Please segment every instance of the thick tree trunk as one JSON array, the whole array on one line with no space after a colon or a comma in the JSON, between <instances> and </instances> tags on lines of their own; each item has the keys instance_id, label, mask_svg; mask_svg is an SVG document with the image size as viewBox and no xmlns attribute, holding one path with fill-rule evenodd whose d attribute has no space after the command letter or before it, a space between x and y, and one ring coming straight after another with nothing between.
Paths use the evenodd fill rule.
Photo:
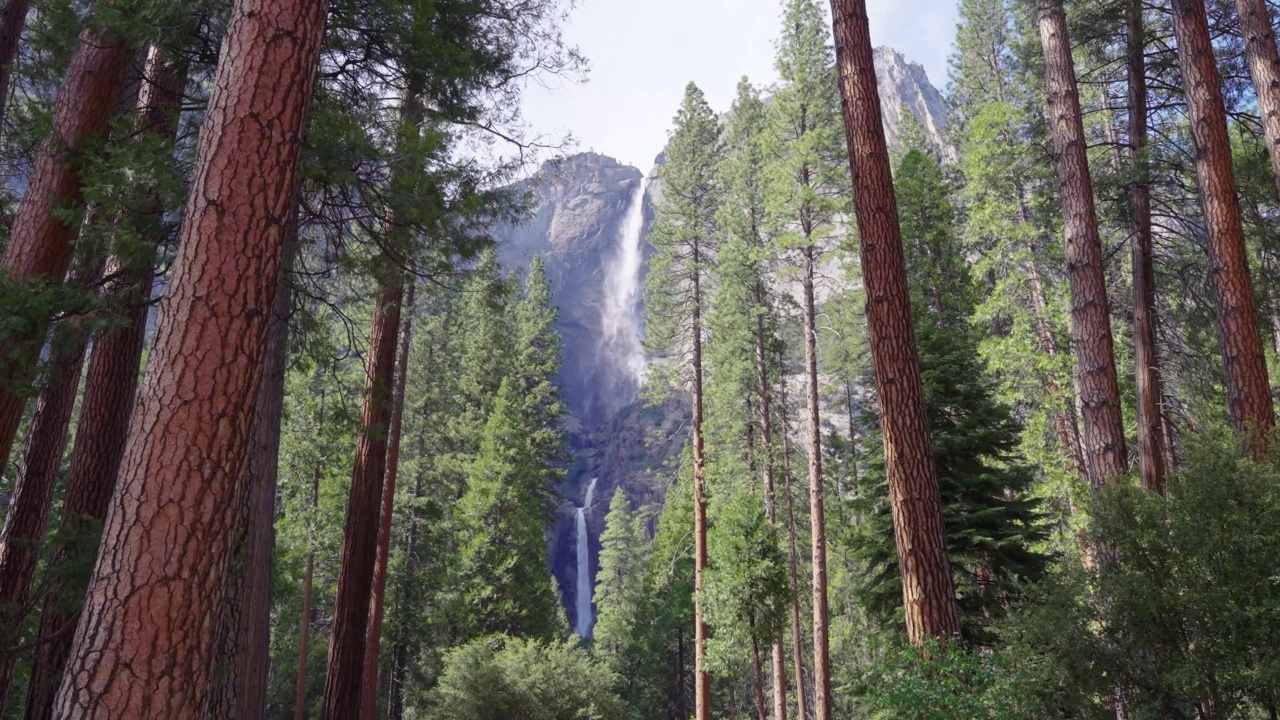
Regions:
<instances>
[{"instance_id":1,"label":"thick tree trunk","mask_svg":"<svg viewBox=\"0 0 1280 720\"><path fill-rule=\"evenodd\" d=\"M706 647L709 631L704 614L704 600L703 583L708 564L705 459L703 428L704 417L701 285L702 260L699 249L695 245L693 263L695 268L692 291L693 300L692 323L693 410L692 419L693 451L695 562L695 720L709 720L711 716L710 699L710 679L706 664Z\"/></svg>"},{"instance_id":2,"label":"thick tree trunk","mask_svg":"<svg viewBox=\"0 0 1280 720\"><path fill-rule=\"evenodd\" d=\"M113 258L105 276L112 278L103 292L124 320L123 326L111 333L99 333L94 342L64 496L61 523L63 530L81 534L104 519L124 450L130 414L135 396L152 282L153 263L151 258L132 268ZM43 608L36 657L28 688L26 720L46 720L52 716L54 698L70 648L80 609L67 610L65 598L82 598L88 578L51 588ZM155 46L147 54L137 96L140 129L164 143L174 143L186 74L186 62L170 60ZM57 578L62 567L89 567L98 543L72 542L56 549L50 564L50 575ZM142 210L157 222L165 209L157 199ZM146 239L156 249L164 239L158 235Z\"/></svg>"},{"instance_id":3,"label":"thick tree trunk","mask_svg":"<svg viewBox=\"0 0 1280 720\"><path fill-rule=\"evenodd\" d=\"M1241 33L1245 43L1245 49L1260 111L1264 136L1272 161L1275 184L1280 192L1280 52L1277 48L1276 38L1266 0L1236 0Z\"/></svg>"},{"instance_id":4,"label":"thick tree trunk","mask_svg":"<svg viewBox=\"0 0 1280 720\"><path fill-rule=\"evenodd\" d=\"M754 342L758 400L756 404L758 411L764 450L761 462L764 502L766 516L771 525L778 526L775 496L775 460L772 421L772 401L768 367L768 350L763 317L757 316L754 335ZM786 665L783 633L781 631L771 644L771 672L773 696L773 720L787 720L786 685ZM757 282L755 291L757 305L765 301L762 284Z\"/></svg>"},{"instance_id":5,"label":"thick tree trunk","mask_svg":"<svg viewBox=\"0 0 1280 720\"><path fill-rule=\"evenodd\" d=\"M31 6L31 0L9 0L0 14L0 132L2 132L7 113L10 83L13 72L13 67L18 57L22 34L25 27L25 21Z\"/></svg>"},{"instance_id":6,"label":"thick tree trunk","mask_svg":"<svg viewBox=\"0 0 1280 720\"><path fill-rule=\"evenodd\" d=\"M29 605L29 598L66 442L68 428L80 384L82 365L88 338L79 318L72 318L59 325L54 332L46 387L39 396L26 441L15 487L0 535L0 636L6 645L16 645L24 625L34 608ZM0 708L7 701L17 657L6 648L0 659Z\"/></svg>"},{"instance_id":7,"label":"thick tree trunk","mask_svg":"<svg viewBox=\"0 0 1280 720\"><path fill-rule=\"evenodd\" d=\"M325 0L237 0L232 10L201 135L171 283L157 323L156 339L131 423L121 473L106 520L101 551L55 707L59 718L164 718L196 716L203 709L221 597L232 553L235 477L245 458L288 217L289 202L327 14Z\"/></svg>"},{"instance_id":8,"label":"thick tree trunk","mask_svg":"<svg viewBox=\"0 0 1280 720\"><path fill-rule=\"evenodd\" d=\"M357 444L347 516L325 687L323 718L333 720L359 717L361 692L380 513L379 509L386 466L388 429L391 407L391 390L402 299L403 287L398 281L379 294L375 308L367 361L362 431Z\"/></svg>"},{"instance_id":9,"label":"thick tree trunk","mask_svg":"<svg viewBox=\"0 0 1280 720\"><path fill-rule=\"evenodd\" d=\"M274 517L287 359L288 322L292 307L292 295L286 272L296 252L300 190L296 182L290 208L290 225L286 235L284 255L263 362L263 374L256 401L249 456L237 484L236 550L239 557L225 590L217 660L209 698L208 720L253 720L262 716L266 708L266 684L269 661L271 560L274 553Z\"/></svg>"},{"instance_id":10,"label":"thick tree trunk","mask_svg":"<svg viewBox=\"0 0 1280 720\"><path fill-rule=\"evenodd\" d=\"M1075 73L1062 0L1040 0L1039 27L1045 60L1049 123L1053 134L1060 195L1065 222L1067 272L1072 294L1072 330L1084 430L1084 454L1091 487L1096 489L1129 470L1113 346L1100 240Z\"/></svg>"},{"instance_id":11,"label":"thick tree trunk","mask_svg":"<svg viewBox=\"0 0 1280 720\"><path fill-rule=\"evenodd\" d=\"M303 601L300 622L300 633L294 715L295 720L303 720L306 712L306 686L309 652L309 643L312 618L312 605L314 576L315 540L314 536L309 539L308 552L303 584ZM312 482L311 506L314 513L318 509L318 496L322 465L318 460L314 466Z\"/></svg>"},{"instance_id":12,"label":"thick tree trunk","mask_svg":"<svg viewBox=\"0 0 1280 720\"><path fill-rule=\"evenodd\" d=\"M82 33L53 106L53 129L40 148L27 187L16 214L0 270L10 281L21 284L40 279L59 283L66 274L71 257L71 243L79 225L67 220L64 209L82 204L81 179L74 159L78 151L94 138L104 133L117 109L131 53L127 43L115 36L102 36L90 27ZM34 321L28 329L1 339L6 346L0 359L0 464L7 460L27 399L21 390L26 369L37 359L48 325L47 317Z\"/></svg>"},{"instance_id":13,"label":"thick tree trunk","mask_svg":"<svg viewBox=\"0 0 1280 720\"><path fill-rule=\"evenodd\" d=\"M412 337L412 317L416 285L410 282L407 293L397 364L398 370L393 394L385 475L383 486L374 573L374 582L364 663L361 712L360 720L375 720L377 704L378 666L384 608L385 593L389 562L390 541L394 512L394 502L399 463L399 457L403 420L403 407L407 378L409 348Z\"/></svg>"},{"instance_id":14,"label":"thick tree trunk","mask_svg":"<svg viewBox=\"0 0 1280 720\"><path fill-rule=\"evenodd\" d=\"M1134 177L1129 188L1132 219L1132 274L1134 319L1135 375L1137 394L1138 437L1141 482L1148 491L1162 492L1166 473L1163 418L1160 409L1162 394L1155 330L1155 302L1150 191L1146 158L1147 126L1147 88L1145 72L1145 36L1142 0L1129 0L1127 11L1127 63L1129 104L1128 123L1130 156Z\"/></svg>"},{"instance_id":15,"label":"thick tree trunk","mask_svg":"<svg viewBox=\"0 0 1280 720\"><path fill-rule=\"evenodd\" d=\"M884 136L864 0L832 0L837 58L853 177L859 180L854 204L860 235L869 334L875 370L897 549L901 571L908 635L911 642L919 645L928 638L948 638L960 634L960 619L946 546L940 496L935 471L914 333L896 200Z\"/></svg>"},{"instance_id":16,"label":"thick tree trunk","mask_svg":"<svg viewBox=\"0 0 1280 720\"><path fill-rule=\"evenodd\" d=\"M829 615L827 592L827 561L824 508L825 491L823 477L817 357L817 313L815 293L816 249L811 245L803 249L804 263L802 280L803 298L806 389L806 419L807 465L810 494L811 556L814 656L814 707L816 720L830 720L832 710L829 641L828 637Z\"/></svg>"},{"instance_id":17,"label":"thick tree trunk","mask_svg":"<svg viewBox=\"0 0 1280 720\"><path fill-rule=\"evenodd\" d=\"M1215 298L1224 362L1229 409L1236 431L1248 438L1256 456L1266 451L1266 437L1276 425L1245 245L1224 104L1203 0L1174 0L1172 4L1178 57L1187 99L1195 156L1195 166L1208 240L1209 274Z\"/></svg>"}]
</instances>

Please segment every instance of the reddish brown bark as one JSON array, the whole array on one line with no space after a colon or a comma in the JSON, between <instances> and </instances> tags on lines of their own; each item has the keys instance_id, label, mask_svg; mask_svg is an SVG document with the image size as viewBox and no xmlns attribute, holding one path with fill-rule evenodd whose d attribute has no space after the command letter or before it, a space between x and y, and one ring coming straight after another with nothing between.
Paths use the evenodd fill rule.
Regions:
<instances>
[{"instance_id":1,"label":"reddish brown bark","mask_svg":"<svg viewBox=\"0 0 1280 720\"><path fill-rule=\"evenodd\" d=\"M1071 290L1073 348L1077 364L1078 393L1084 429L1083 447L1086 470L1092 487L1096 489L1129 470L1102 259L1101 246L1076 79L1062 0L1040 0L1039 28L1046 65L1046 81L1049 123L1053 134L1060 195L1065 224L1067 272Z\"/></svg>"},{"instance_id":2,"label":"reddish brown bark","mask_svg":"<svg viewBox=\"0 0 1280 720\"><path fill-rule=\"evenodd\" d=\"M705 619L703 583L708 565L705 451L703 428L704 411L703 340L701 275L704 270L700 246L695 242L693 250L691 342L692 340L693 400L692 420L695 564L695 720L709 720L711 716L710 699L710 677L706 665L706 646L709 636L709 629Z\"/></svg>"},{"instance_id":3,"label":"reddish brown bark","mask_svg":"<svg viewBox=\"0 0 1280 720\"><path fill-rule=\"evenodd\" d=\"M375 720L377 705L378 665L386 585L389 563L390 539L394 513L394 499L397 480L403 419L403 408L407 379L409 349L412 338L412 317L416 285L410 282L405 303L408 312L404 316L397 363L398 371L392 402L387 461L381 504L376 559L374 569L374 583L364 664L361 714L361 720Z\"/></svg>"},{"instance_id":4,"label":"reddish brown bark","mask_svg":"<svg viewBox=\"0 0 1280 720\"><path fill-rule=\"evenodd\" d=\"M380 293L376 303L367 359L362 431L357 443L347 515L324 697L323 719L336 720L359 717L363 672L380 514L379 509L387 456L387 438L391 407L390 399L402 298L403 286L397 282Z\"/></svg>"},{"instance_id":5,"label":"reddish brown bark","mask_svg":"<svg viewBox=\"0 0 1280 720\"><path fill-rule=\"evenodd\" d=\"M1270 14L1265 0L1236 0L1241 34L1245 42L1245 49L1260 111L1264 136L1272 161L1274 179L1278 190L1280 190L1280 58Z\"/></svg>"},{"instance_id":6,"label":"reddish brown bark","mask_svg":"<svg viewBox=\"0 0 1280 720\"><path fill-rule=\"evenodd\" d=\"M238 0L232 9L200 141L168 296L161 308L154 346L132 418L121 472L107 515L99 557L54 711L59 718L164 718L197 716L203 709L221 597L232 552L235 473L243 467L288 218L288 208L328 5L300 0Z\"/></svg>"},{"instance_id":7,"label":"reddish brown bark","mask_svg":"<svg viewBox=\"0 0 1280 720\"><path fill-rule=\"evenodd\" d=\"M960 617L946 548L940 495L937 483L916 348L896 200L882 123L866 10L864 0L832 0L837 60L852 170L858 188L854 196L860 239L869 335L875 370L896 543L901 571L909 641L918 644L929 638L948 638L960 634Z\"/></svg>"},{"instance_id":8,"label":"reddish brown bark","mask_svg":"<svg viewBox=\"0 0 1280 720\"><path fill-rule=\"evenodd\" d=\"M54 332L46 387L39 396L26 441L15 487L0 535L0 636L6 644L15 644L24 623L33 609L28 603L66 441L68 428L79 387L82 364L88 336L77 317L58 325ZM0 656L0 708L7 700L17 657L8 651Z\"/></svg>"},{"instance_id":9,"label":"reddish brown bark","mask_svg":"<svg viewBox=\"0 0 1280 720\"><path fill-rule=\"evenodd\" d=\"M66 274L71 256L71 243L79 225L69 222L60 210L82 204L81 179L73 158L89 141L105 132L117 109L131 53L127 44L116 36L99 34L90 27L83 32L55 100L52 131L43 143L34 164L27 188L14 218L0 273L18 285L35 281L60 282ZM0 362L0 463L8 457L27 399L21 391L23 372L37 359L48 325L48 318L35 319L26 330L2 339L5 346Z\"/></svg>"},{"instance_id":10,"label":"reddish brown bark","mask_svg":"<svg viewBox=\"0 0 1280 720\"><path fill-rule=\"evenodd\" d=\"M1247 437L1256 455L1266 451L1266 437L1276 425L1247 257L1224 104L1203 0L1174 0L1172 5L1178 57L1188 104L1191 133L1195 149L1195 166L1208 241L1210 283L1214 293L1223 354L1229 410L1237 432Z\"/></svg>"},{"instance_id":11,"label":"reddish brown bark","mask_svg":"<svg viewBox=\"0 0 1280 720\"><path fill-rule=\"evenodd\" d=\"M9 88L14 64L19 52L22 33L25 27L25 21L31 6L31 0L9 0L0 14L0 130L1 132L7 115Z\"/></svg>"},{"instance_id":12,"label":"reddish brown bark","mask_svg":"<svg viewBox=\"0 0 1280 720\"><path fill-rule=\"evenodd\" d=\"M1142 0L1129 0L1127 11L1127 62L1129 105L1128 122L1130 156L1134 177L1129 186L1132 230L1132 283L1133 287L1135 366L1140 477L1144 488L1154 492L1162 492L1166 473L1163 418L1160 408L1162 395L1155 327L1155 301L1150 187L1147 178L1146 146L1147 138L1147 86L1145 72L1145 36Z\"/></svg>"}]
</instances>

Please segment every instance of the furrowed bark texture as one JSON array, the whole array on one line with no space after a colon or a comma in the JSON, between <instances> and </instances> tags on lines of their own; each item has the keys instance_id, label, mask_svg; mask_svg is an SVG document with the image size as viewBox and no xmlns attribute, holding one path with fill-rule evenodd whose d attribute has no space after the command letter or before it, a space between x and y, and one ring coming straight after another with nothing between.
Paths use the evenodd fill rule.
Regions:
<instances>
[{"instance_id":1,"label":"furrowed bark texture","mask_svg":"<svg viewBox=\"0 0 1280 720\"><path fill-rule=\"evenodd\" d=\"M58 718L168 718L197 716L204 706L218 615L232 550L235 473L243 467L288 218L289 201L327 13L325 0L238 0L232 9L200 141L169 292L160 310L155 344L132 418L121 472L105 522L101 549L69 661L54 705Z\"/></svg>"},{"instance_id":2,"label":"furrowed bark texture","mask_svg":"<svg viewBox=\"0 0 1280 720\"><path fill-rule=\"evenodd\" d=\"M115 331L95 337L63 502L61 528L80 534L104 519L108 501L113 491L124 446L136 389L153 274L153 263L150 259L137 267L125 267L113 259L106 274L111 279L104 293L120 310L124 325ZM67 609L66 598L83 598L85 587L82 582L52 588L43 608L35 661L28 689L26 720L47 720L52 716L54 698L70 648L80 611ZM148 52L137 100L140 128L170 145L175 139L186 74L186 63L169 59L155 46ZM96 544L74 543L55 549L50 568L88 565L90 559L81 555L97 551ZM158 218L165 211L157 198L146 211ZM156 248L165 240L158 235L147 240Z\"/></svg>"},{"instance_id":3,"label":"furrowed bark texture","mask_svg":"<svg viewBox=\"0 0 1280 720\"><path fill-rule=\"evenodd\" d=\"M362 431L357 443L346 522L324 696L323 718L334 720L359 717L363 672L378 534L380 503L387 456L387 434L391 408L390 397L402 300L403 286L398 282L379 294L375 308L367 362Z\"/></svg>"},{"instance_id":4,"label":"furrowed bark texture","mask_svg":"<svg viewBox=\"0 0 1280 720\"><path fill-rule=\"evenodd\" d=\"M1130 184L1132 236L1132 281L1133 289L1135 366L1140 474L1143 487L1152 492L1163 492L1166 471L1163 418L1160 406L1162 394L1155 326L1156 315L1150 190L1147 178L1146 148L1147 138L1147 86L1145 72L1145 36L1142 0L1130 0L1127 9L1127 62L1129 105L1129 147L1134 177Z\"/></svg>"},{"instance_id":5,"label":"furrowed bark texture","mask_svg":"<svg viewBox=\"0 0 1280 720\"><path fill-rule=\"evenodd\" d=\"M131 53L125 42L113 36L100 36L87 28L81 35L55 100L52 131L40 148L27 187L17 211L0 270L3 279L20 286L35 281L62 282L71 258L71 243L79 226L57 216L55 211L82 203L81 179L73 161L76 153L106 130L118 106ZM48 327L48 318L35 319L27 328L2 339L0 355L0 464L7 459L27 401L20 388L22 374L37 358Z\"/></svg>"},{"instance_id":6,"label":"furrowed bark texture","mask_svg":"<svg viewBox=\"0 0 1280 720\"><path fill-rule=\"evenodd\" d=\"M1195 157L1195 167L1208 240L1209 276L1215 298L1223 355L1229 409L1236 431L1249 438L1254 453L1260 456L1266 450L1266 437L1276 425L1245 245L1223 98L1203 0L1174 0L1172 6L1178 58L1187 99Z\"/></svg>"},{"instance_id":7,"label":"furrowed bark texture","mask_svg":"<svg viewBox=\"0 0 1280 720\"><path fill-rule=\"evenodd\" d=\"M377 705L378 669L386 584L389 564L390 539L394 515L394 502L398 471L410 344L412 339L412 317L416 285L410 282L405 302L406 313L404 317L397 363L398 371L393 395L387 452L387 462L381 502L381 515L379 520L377 554L374 569L374 582L366 647L362 688L361 720L375 720Z\"/></svg>"},{"instance_id":8,"label":"furrowed bark texture","mask_svg":"<svg viewBox=\"0 0 1280 720\"><path fill-rule=\"evenodd\" d=\"M9 89L14 64L19 53L21 38L25 25L25 21L31 6L31 0L9 0L0 14L0 131L2 131L7 114Z\"/></svg>"},{"instance_id":9,"label":"furrowed bark texture","mask_svg":"<svg viewBox=\"0 0 1280 720\"><path fill-rule=\"evenodd\" d=\"M1071 324L1084 431L1083 447L1086 471L1092 487L1096 489L1129 470L1102 258L1102 253L1071 47L1061 0L1039 0L1039 27L1045 61L1049 124L1053 133L1060 194L1065 223L1067 271L1072 297Z\"/></svg>"},{"instance_id":10,"label":"furrowed bark texture","mask_svg":"<svg viewBox=\"0 0 1280 720\"><path fill-rule=\"evenodd\" d=\"M856 187L855 208L859 228L869 331L879 399L896 543L901 571L908 636L912 643L919 644L928 638L947 638L960 635L960 618L945 542L940 494L936 478L913 327L898 212L882 124L866 10L864 0L832 0L837 60L851 164Z\"/></svg>"},{"instance_id":11,"label":"furrowed bark texture","mask_svg":"<svg viewBox=\"0 0 1280 720\"><path fill-rule=\"evenodd\" d=\"M1245 51L1256 93L1266 144L1272 161L1274 180L1280 192L1280 55L1266 0L1236 0L1241 33L1245 42Z\"/></svg>"}]
</instances>

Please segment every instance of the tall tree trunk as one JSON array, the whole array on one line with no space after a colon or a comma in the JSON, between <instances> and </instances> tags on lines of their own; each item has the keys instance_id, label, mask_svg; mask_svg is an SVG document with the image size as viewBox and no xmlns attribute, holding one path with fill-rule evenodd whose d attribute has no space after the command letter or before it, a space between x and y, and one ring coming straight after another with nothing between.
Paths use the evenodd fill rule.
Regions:
<instances>
[{"instance_id":1,"label":"tall tree trunk","mask_svg":"<svg viewBox=\"0 0 1280 720\"><path fill-rule=\"evenodd\" d=\"M112 260L105 277L111 278L104 293L125 323L114 332L98 334L94 342L63 501L61 524L63 531L81 535L104 519L122 457L138 380L152 282L154 254L136 266L125 266L118 258ZM79 607L68 608L66 598L82 599L89 578L78 580L63 577L63 569L89 566L98 544L71 541L55 549L48 573L58 584L51 587L42 612L36 656L28 688L26 720L48 720L79 616ZM138 94L139 127L162 142L174 142L186 73L186 62L170 60L155 46L147 54ZM165 209L155 197L142 211L158 222ZM150 253L154 253L164 239L159 234L146 238Z\"/></svg>"},{"instance_id":2,"label":"tall tree trunk","mask_svg":"<svg viewBox=\"0 0 1280 720\"><path fill-rule=\"evenodd\" d=\"M760 640L755 631L756 624L753 617L750 622L752 649L753 675L753 688L756 713L758 720L767 720L769 715L766 702L764 687L765 683Z\"/></svg>"},{"instance_id":3,"label":"tall tree trunk","mask_svg":"<svg viewBox=\"0 0 1280 720\"><path fill-rule=\"evenodd\" d=\"M391 396L405 280L397 269L396 275L379 295L375 308L367 361L362 430L356 449L335 608L334 629L328 659L323 715L326 720L341 720L358 717L362 707L362 692L380 521L380 504L387 467L388 430L392 408ZM405 94L400 113L400 133L419 133L425 110L420 99L420 88L411 83ZM387 225L388 234L395 234L403 229L393 210ZM407 169L396 167L392 174L402 174Z\"/></svg>"},{"instance_id":4,"label":"tall tree trunk","mask_svg":"<svg viewBox=\"0 0 1280 720\"><path fill-rule=\"evenodd\" d=\"M274 553L274 517L287 359L288 326L292 307L292 295L286 269L293 261L298 241L300 190L296 181L290 203L290 224L286 234L284 252L263 361L263 376L257 395L249 455L237 486L235 545L238 558L225 588L217 658L214 663L214 678L210 688L208 720L253 720L262 716L266 708L266 683L269 661L271 561Z\"/></svg>"},{"instance_id":5,"label":"tall tree trunk","mask_svg":"<svg viewBox=\"0 0 1280 720\"><path fill-rule=\"evenodd\" d=\"M394 502L398 471L403 418L403 408L407 379L409 349L412 338L412 317L416 285L411 281L408 287L397 362L398 372L393 393L385 476L383 486L374 575L374 583L365 656L360 719L375 720L377 704L378 667L386 585L389 563L390 540L394 514Z\"/></svg>"},{"instance_id":6,"label":"tall tree trunk","mask_svg":"<svg viewBox=\"0 0 1280 720\"><path fill-rule=\"evenodd\" d=\"M309 651L310 630L312 619L312 607L315 549L316 540L314 534L309 540L306 567L303 584L303 600L300 625L299 651L294 713L295 720L303 720L306 710L306 686ZM322 465L318 459L314 466L312 482L311 505L313 513L318 510L318 496Z\"/></svg>"},{"instance_id":7,"label":"tall tree trunk","mask_svg":"<svg viewBox=\"0 0 1280 720\"><path fill-rule=\"evenodd\" d=\"M0 660L0 708L7 702L17 658L10 648L20 636L23 627L33 609L28 602L66 442L68 428L79 387L88 334L81 324L82 318L70 318L57 326L53 334L47 384L39 397L26 441L15 487L0 535L0 637L5 645ZM82 273L96 277L101 267Z\"/></svg>"},{"instance_id":8,"label":"tall tree trunk","mask_svg":"<svg viewBox=\"0 0 1280 720\"><path fill-rule=\"evenodd\" d=\"M780 384L780 408L782 425L784 493L786 503L789 563L790 602L791 627L793 640L792 647L797 703L797 720L806 720L808 716L807 709L807 697L805 691L803 661L803 639L799 603L799 576L798 569L799 559L794 512L794 500L792 480L792 455L790 437L790 424L787 418L788 401L785 381Z\"/></svg>"},{"instance_id":9,"label":"tall tree trunk","mask_svg":"<svg viewBox=\"0 0 1280 720\"><path fill-rule=\"evenodd\" d=\"M934 465L917 352L895 194L882 123L865 3L861 0L832 0L837 56L852 174L859 182L854 199L860 237L869 334L875 370L896 543L902 579L907 630L911 643L919 644L930 638L948 638L960 634L960 617L945 542L941 500Z\"/></svg>"},{"instance_id":10,"label":"tall tree trunk","mask_svg":"<svg viewBox=\"0 0 1280 720\"><path fill-rule=\"evenodd\" d=\"M403 692L408 663L408 646L405 637L398 637L393 653L393 663L390 682L388 705L388 720L401 720L404 713ZM406 558L404 576L406 588L412 588L418 565L418 556L416 551L420 526L417 502L422 495L422 474L417 472L415 480L414 495L415 502L410 509L410 522L406 544ZM402 606L399 611L403 613L406 609ZM402 595L400 603L406 602Z\"/></svg>"},{"instance_id":11,"label":"tall tree trunk","mask_svg":"<svg viewBox=\"0 0 1280 720\"><path fill-rule=\"evenodd\" d=\"M60 718L166 718L195 716L203 709L221 597L232 552L235 478L248 452L250 427L288 220L289 202L327 14L325 0L237 0L231 13L198 150L168 295L157 320L156 339L131 423L122 469L106 520L101 549L67 669L54 704Z\"/></svg>"},{"instance_id":12,"label":"tall tree trunk","mask_svg":"<svg viewBox=\"0 0 1280 720\"><path fill-rule=\"evenodd\" d=\"M1145 72L1144 0L1129 0L1127 11L1127 62L1129 103L1128 122L1130 156L1134 177L1129 186L1132 220L1132 275L1134 318L1135 374L1137 394L1138 437L1141 482L1148 491L1162 492L1166 474L1163 419L1160 409L1162 394L1155 330L1155 301L1150 190L1146 157L1147 127L1147 88Z\"/></svg>"},{"instance_id":13,"label":"tall tree trunk","mask_svg":"<svg viewBox=\"0 0 1280 720\"><path fill-rule=\"evenodd\" d=\"M1128 471L1128 463L1099 234L1076 79L1062 0L1039 0L1039 28L1045 60L1049 123L1053 133L1060 194L1065 223L1067 269L1072 298L1072 330L1084 430L1084 454L1091 487L1098 488Z\"/></svg>"},{"instance_id":14,"label":"tall tree trunk","mask_svg":"<svg viewBox=\"0 0 1280 720\"><path fill-rule=\"evenodd\" d=\"M1276 38L1266 0L1236 0L1241 33L1245 42L1245 51L1255 89L1262 122L1264 136L1272 161L1275 184L1280 192L1280 52L1277 48Z\"/></svg>"},{"instance_id":15,"label":"tall tree trunk","mask_svg":"<svg viewBox=\"0 0 1280 720\"><path fill-rule=\"evenodd\" d=\"M695 544L695 720L709 720L711 716L710 699L710 679L706 664L706 648L709 632L705 617L705 600L703 583L708 564L705 459L703 424L704 420L702 310L701 277L703 261L699 247L695 244L693 262L695 270L692 281L692 324L693 408L692 412Z\"/></svg>"},{"instance_id":16,"label":"tall tree trunk","mask_svg":"<svg viewBox=\"0 0 1280 720\"><path fill-rule=\"evenodd\" d=\"M82 32L53 106L53 128L41 147L13 223L0 271L11 283L24 284L39 280L61 282L68 269L77 224L68 220L64 209L82 204L81 178L74 157L87 143L105 132L118 107L131 52L125 41L116 35L97 32L92 24ZM34 318L27 328L0 339L4 349L0 357L0 465L7 459L27 401L22 389L26 370L37 358L48 327L48 317Z\"/></svg>"},{"instance_id":17,"label":"tall tree trunk","mask_svg":"<svg viewBox=\"0 0 1280 720\"><path fill-rule=\"evenodd\" d=\"M9 88L14 66L18 56L25 23L31 4L31 0L8 0L0 16L0 132L3 131L4 122L7 116Z\"/></svg>"},{"instance_id":18,"label":"tall tree trunk","mask_svg":"<svg viewBox=\"0 0 1280 720\"><path fill-rule=\"evenodd\" d=\"M775 454L772 421L773 407L768 367L769 356L763 316L757 315L754 332L754 342L758 400L757 405L764 451L761 462L764 503L767 519L774 528L778 525L775 494ZM771 644L771 672L773 696L773 720L787 720L786 685L786 664L783 632L781 630ZM763 284L758 282L754 288L757 305L762 306L765 301Z\"/></svg>"},{"instance_id":19,"label":"tall tree trunk","mask_svg":"<svg viewBox=\"0 0 1280 720\"><path fill-rule=\"evenodd\" d=\"M828 637L829 615L827 592L827 562L824 508L825 491L823 477L817 355L817 313L815 293L816 248L811 245L802 250L804 261L802 281L803 297L806 391L806 420L807 464L810 494L811 550L814 657L814 707L816 720L830 720L832 710L829 641Z\"/></svg>"},{"instance_id":20,"label":"tall tree trunk","mask_svg":"<svg viewBox=\"0 0 1280 720\"><path fill-rule=\"evenodd\" d=\"M1266 451L1266 437L1276 425L1247 257L1224 104L1203 0L1173 0L1172 6L1178 57L1186 94L1195 153L1195 166L1208 241L1209 275L1215 298L1223 354L1229 409L1236 431L1248 439L1256 457Z\"/></svg>"},{"instance_id":21,"label":"tall tree trunk","mask_svg":"<svg viewBox=\"0 0 1280 720\"><path fill-rule=\"evenodd\" d=\"M362 431L357 444L347 516L325 687L323 717L329 720L359 717L361 692L380 513L379 509L386 466L388 429L391 407L391 392L403 287L397 280L379 294L375 308L367 361Z\"/></svg>"}]
</instances>

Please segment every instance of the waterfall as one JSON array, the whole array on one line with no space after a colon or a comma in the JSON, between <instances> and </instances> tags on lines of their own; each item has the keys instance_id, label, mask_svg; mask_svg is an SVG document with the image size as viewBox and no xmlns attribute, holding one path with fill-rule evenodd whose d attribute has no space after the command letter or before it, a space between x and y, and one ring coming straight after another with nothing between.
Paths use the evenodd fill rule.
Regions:
<instances>
[{"instance_id":1,"label":"waterfall","mask_svg":"<svg viewBox=\"0 0 1280 720\"><path fill-rule=\"evenodd\" d=\"M647 178L642 177L633 193L619 231L617 250L606 269L602 324L603 333L602 346L603 354L625 370L632 394L637 389L644 373L646 362L641 340L642 332L640 310L641 273L643 265L644 198L647 187Z\"/></svg>"},{"instance_id":2,"label":"waterfall","mask_svg":"<svg viewBox=\"0 0 1280 720\"><path fill-rule=\"evenodd\" d=\"M586 522L586 514L593 502L597 478L593 478L588 486L583 505L576 510L577 587L576 594L576 624L575 631L578 636L584 639L590 638L594 623L592 603L594 580L591 574L591 569L589 539Z\"/></svg>"}]
</instances>

